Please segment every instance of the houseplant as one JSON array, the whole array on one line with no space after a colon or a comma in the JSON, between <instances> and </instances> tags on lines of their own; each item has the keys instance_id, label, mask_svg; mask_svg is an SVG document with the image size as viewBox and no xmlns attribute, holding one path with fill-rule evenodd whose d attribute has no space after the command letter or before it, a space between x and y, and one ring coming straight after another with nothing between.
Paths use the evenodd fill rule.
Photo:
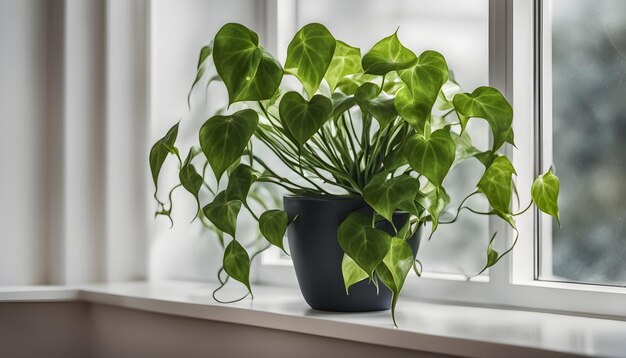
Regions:
<instances>
[{"instance_id":1,"label":"houseplant","mask_svg":"<svg viewBox=\"0 0 626 358\"><path fill-rule=\"evenodd\" d=\"M223 287L222 272L245 285L250 294L250 255L236 235L237 219L242 207L254 217L264 240L284 251L283 237L289 226L289 238L297 275L306 300L315 300L305 291L311 263L302 264L314 251L341 250L339 256L316 262L319 268L329 265L338 268L344 297L355 287L366 285L371 292L362 294L376 297L378 290L388 292L386 307L391 303L393 320L398 295L411 268L417 269L415 257L419 229L427 221L431 223L430 235L435 232L450 201L443 181L451 170L464 160L478 160L484 167L484 172L474 191L465 197L446 223L453 223L463 210L502 218L517 232L514 218L535 203L539 209L557 218L558 179L550 170L536 179L531 189L532 201L525 210L512 212L512 193L517 194L513 177L516 172L509 158L497 152L507 143L513 144L512 107L496 88L480 87L469 93L461 93L449 72L444 57L435 51L426 51L418 56L402 45L396 33L379 41L362 57L359 49L338 40L321 24L308 24L298 31L289 45L284 66L260 45L257 34L242 25L230 23L221 27L211 44L201 49L193 88L200 82L225 86L229 100L221 113L211 116L199 129L199 146L190 148L184 160L176 144L178 124L174 125L150 150L150 163L159 215L171 216L171 193L179 186L187 190L197 201L197 216L204 225L218 232L224 246L223 269L217 275ZM158 174L167 157L177 158L180 184L170 190L168 200L162 202L157 195ZM488 123L494 138L490 148L479 149L473 146L466 125L478 118ZM257 188L268 185L279 187L294 196L284 198L287 211L270 207L256 192ZM297 258L293 250L302 245L304 233L316 226L326 227L324 250L309 241ZM516 245L499 254L493 247L495 234L486 249L484 270L495 264ZM465 205L469 198L480 195L487 199L491 207L489 212L479 213ZM350 202L343 211L323 220L299 217L302 211L327 214L346 200ZM302 90L284 90L288 78L297 78ZM278 174L276 162L291 172L291 176ZM369 302L361 310L386 308ZM311 210L306 200L325 204ZM306 229L291 230L307 220ZM210 199L201 204L201 192ZM224 233L231 240L224 243ZM266 148L261 155L258 146Z\"/></svg>"}]
</instances>

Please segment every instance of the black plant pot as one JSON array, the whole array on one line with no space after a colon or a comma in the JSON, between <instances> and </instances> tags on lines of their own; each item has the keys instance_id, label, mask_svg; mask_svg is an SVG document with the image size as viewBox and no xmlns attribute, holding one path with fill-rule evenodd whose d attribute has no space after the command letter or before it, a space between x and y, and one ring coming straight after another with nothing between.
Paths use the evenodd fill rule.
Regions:
<instances>
[{"instance_id":1,"label":"black plant pot","mask_svg":"<svg viewBox=\"0 0 626 358\"><path fill-rule=\"evenodd\" d=\"M342 196L325 198L285 196L283 200L285 210L291 219L297 215L297 219L289 225L287 234L291 256L300 288L306 302L311 308L324 311L359 312L385 310L390 308L392 292L380 281L378 294L375 285L365 280L350 287L349 295L346 294L341 268L343 252L338 243L337 232L339 224L352 212L357 210L369 213L373 210L358 196ZM421 228L407 240L415 255L419 246ZM395 213L393 219L396 227L401 227L409 217L407 213ZM392 226L385 219L377 223L377 228L393 234Z\"/></svg>"}]
</instances>

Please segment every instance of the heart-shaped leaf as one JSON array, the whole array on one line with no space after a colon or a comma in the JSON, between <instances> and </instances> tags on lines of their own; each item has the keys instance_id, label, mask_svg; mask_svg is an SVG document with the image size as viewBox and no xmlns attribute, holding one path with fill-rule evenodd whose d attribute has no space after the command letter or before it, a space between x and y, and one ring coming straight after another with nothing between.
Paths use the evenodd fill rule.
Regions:
<instances>
[{"instance_id":1,"label":"heart-shaped leaf","mask_svg":"<svg viewBox=\"0 0 626 358\"><path fill-rule=\"evenodd\" d=\"M228 179L229 179L226 191L226 196L228 201L235 200L239 200L242 204L246 203L249 190L252 185L259 177L259 173L249 166L244 164L240 164L229 174Z\"/></svg>"},{"instance_id":2,"label":"heart-shaped leaf","mask_svg":"<svg viewBox=\"0 0 626 358\"><path fill-rule=\"evenodd\" d=\"M361 281L367 278L368 274L347 255L344 253L342 261L342 273L347 296L349 293L349 289L352 285Z\"/></svg>"},{"instance_id":3,"label":"heart-shaped leaf","mask_svg":"<svg viewBox=\"0 0 626 358\"><path fill-rule=\"evenodd\" d=\"M558 177L554 175L551 167L547 172L537 177L533 183L531 189L531 195L535 203L539 209L555 218L560 225L558 205L558 199L560 184Z\"/></svg>"},{"instance_id":4,"label":"heart-shaped leaf","mask_svg":"<svg viewBox=\"0 0 626 358\"><path fill-rule=\"evenodd\" d=\"M331 93L332 91L333 93L339 81L346 76L363 71L361 64L361 53L359 48L352 47L341 41L337 40L335 50L332 59L324 77L329 85Z\"/></svg>"},{"instance_id":5,"label":"heart-shaped leaf","mask_svg":"<svg viewBox=\"0 0 626 358\"><path fill-rule=\"evenodd\" d=\"M341 79L337 85L337 89L338 89L343 93L349 96L352 96L360 86L368 82L375 81L378 77L373 75L362 73L357 73L355 74L346 76Z\"/></svg>"},{"instance_id":6,"label":"heart-shaped leaf","mask_svg":"<svg viewBox=\"0 0 626 358\"><path fill-rule=\"evenodd\" d=\"M450 169L455 159L455 144L448 130L444 129L439 129L432 133L430 137L426 138L416 133L406 141L403 148L403 152L408 162L415 171L424 176L437 187L441 187L443 181Z\"/></svg>"},{"instance_id":7,"label":"heart-shaped leaf","mask_svg":"<svg viewBox=\"0 0 626 358\"><path fill-rule=\"evenodd\" d=\"M383 259L389 250L391 240L391 236L384 231L376 229L372 227L372 217L359 212L353 212L339 225L338 234L339 243L344 253L351 257L368 275L372 280L374 270Z\"/></svg>"},{"instance_id":8,"label":"heart-shaped leaf","mask_svg":"<svg viewBox=\"0 0 626 358\"><path fill-rule=\"evenodd\" d=\"M336 92L331 95L332 104L333 108L331 117L336 118L342 114L347 111L355 105L357 104L353 96L348 96L340 92Z\"/></svg>"},{"instance_id":9,"label":"heart-shaped leaf","mask_svg":"<svg viewBox=\"0 0 626 358\"><path fill-rule=\"evenodd\" d=\"M494 249L494 242L497 236L497 232L492 235L492 236L488 244L487 251L487 260L485 265L481 271L479 272L477 276L483 273L484 271L493 266L504 256ZM509 252L513 248L512 246L509 250L504 253L505 254ZM516 230L514 225L511 226ZM514 242L517 240L516 238Z\"/></svg>"},{"instance_id":10,"label":"heart-shaped leaf","mask_svg":"<svg viewBox=\"0 0 626 358\"><path fill-rule=\"evenodd\" d=\"M402 152L398 150L394 151L392 150L383 160L383 165L386 171L393 171L404 165L408 164L407 160Z\"/></svg>"},{"instance_id":11,"label":"heart-shaped leaf","mask_svg":"<svg viewBox=\"0 0 626 358\"><path fill-rule=\"evenodd\" d=\"M437 187L431 183L428 183L424 188L419 191L416 197L416 202L427 211L432 222L431 237L438 227L438 220L445 209L450 202L450 198L449 196L443 187ZM427 218L426 216L421 218Z\"/></svg>"},{"instance_id":12,"label":"heart-shaped leaf","mask_svg":"<svg viewBox=\"0 0 626 358\"><path fill-rule=\"evenodd\" d=\"M232 278L246 286L250 294L252 294L249 278L250 268L250 259L246 250L236 240L232 240L226 248L224 252L223 263L224 271Z\"/></svg>"},{"instance_id":13,"label":"heart-shaped leaf","mask_svg":"<svg viewBox=\"0 0 626 358\"><path fill-rule=\"evenodd\" d=\"M212 169L218 182L225 171L241 157L255 130L258 122L258 115L254 110L246 109L237 112L231 115L217 115L210 118L200 127L199 136L200 146Z\"/></svg>"},{"instance_id":14,"label":"heart-shaped leaf","mask_svg":"<svg viewBox=\"0 0 626 358\"><path fill-rule=\"evenodd\" d=\"M202 77L206 69L207 62L211 59L211 57L213 50L213 43L211 42L210 44L201 48L198 61L197 68L196 76L191 88L192 89Z\"/></svg>"},{"instance_id":15,"label":"heart-shaped leaf","mask_svg":"<svg viewBox=\"0 0 626 358\"><path fill-rule=\"evenodd\" d=\"M419 134L423 134L425 130L425 126L428 118L424 119L422 112L416 103L411 92L405 84L396 93L394 104L396 110L400 117L410 124L413 129Z\"/></svg>"},{"instance_id":16,"label":"heart-shaped leaf","mask_svg":"<svg viewBox=\"0 0 626 358\"><path fill-rule=\"evenodd\" d=\"M157 141L150 150L149 160L152 177L155 188L155 196L158 188L158 178L162 167L168 154L172 153L178 133L179 122L169 129L165 136Z\"/></svg>"},{"instance_id":17,"label":"heart-shaped leaf","mask_svg":"<svg viewBox=\"0 0 626 358\"><path fill-rule=\"evenodd\" d=\"M241 24L230 23L223 26L216 35L214 41L213 57L217 72L227 87L229 98L229 104L239 101L256 101L269 99L274 95L280 84L283 74L282 66L272 55L259 46L259 40L257 34Z\"/></svg>"},{"instance_id":18,"label":"heart-shaped leaf","mask_svg":"<svg viewBox=\"0 0 626 358\"><path fill-rule=\"evenodd\" d=\"M403 153L402 148L407 138L408 138L409 132L413 132L411 128L406 125L402 125L399 130L394 133L391 142L389 146L389 150L387 154L383 160L383 165L385 169L390 172L394 171L400 167L408 164L407 160Z\"/></svg>"},{"instance_id":19,"label":"heart-shaped leaf","mask_svg":"<svg viewBox=\"0 0 626 358\"><path fill-rule=\"evenodd\" d=\"M514 133L513 128L510 128L506 136L506 143L508 143L512 145L517 148L514 141Z\"/></svg>"},{"instance_id":20,"label":"heart-shaped leaf","mask_svg":"<svg viewBox=\"0 0 626 358\"><path fill-rule=\"evenodd\" d=\"M490 166L493 161L498 155L494 155L494 154L495 153L490 150L482 152L481 152L474 154L474 157L478 160L487 168Z\"/></svg>"},{"instance_id":21,"label":"heart-shaped leaf","mask_svg":"<svg viewBox=\"0 0 626 358\"><path fill-rule=\"evenodd\" d=\"M455 143L456 147L455 161L454 162L453 167L456 165L469 158L474 157L481 152L475 147L472 144L470 135L466 132L461 133L460 135L455 133L451 132L451 135Z\"/></svg>"},{"instance_id":22,"label":"heart-shaped leaf","mask_svg":"<svg viewBox=\"0 0 626 358\"><path fill-rule=\"evenodd\" d=\"M203 208L203 212L207 219L208 219L220 230L234 237L236 231L237 219L241 206L241 202L237 200L228 201L226 198L226 193L222 190L214 199L214 200Z\"/></svg>"},{"instance_id":23,"label":"heart-shaped leaf","mask_svg":"<svg viewBox=\"0 0 626 358\"><path fill-rule=\"evenodd\" d=\"M399 76L406 85L399 89L396 95L395 105L398 112L418 133L423 133L426 122L430 119L431 113L438 96L443 85L448 80L448 70L446 62L443 56L437 52L433 51L426 51L417 58L415 66L405 70L399 71Z\"/></svg>"},{"instance_id":24,"label":"heart-shaped leaf","mask_svg":"<svg viewBox=\"0 0 626 358\"><path fill-rule=\"evenodd\" d=\"M461 122L462 128L465 128L466 124L471 117L482 118L486 120L490 126L493 134L493 150L494 152L502 146L508 139L512 140L511 128L513 116L513 112L509 103L499 91L491 87L480 87L471 93L461 93L454 96L453 103Z\"/></svg>"},{"instance_id":25,"label":"heart-shaped leaf","mask_svg":"<svg viewBox=\"0 0 626 358\"><path fill-rule=\"evenodd\" d=\"M214 80L219 78L215 72L212 55L213 51L213 41L210 44L201 48L198 61L196 72L196 76L192 85L188 93L187 100L189 108L190 106L190 100L191 94L194 88L206 73L208 69L213 69L212 74L210 72L211 78L209 84Z\"/></svg>"},{"instance_id":26,"label":"heart-shaped leaf","mask_svg":"<svg viewBox=\"0 0 626 358\"><path fill-rule=\"evenodd\" d=\"M496 264L500 255L499 254L493 247L493 243L488 244L487 257L487 262L484 268L488 268Z\"/></svg>"},{"instance_id":27,"label":"heart-shaped leaf","mask_svg":"<svg viewBox=\"0 0 626 358\"><path fill-rule=\"evenodd\" d=\"M378 122L381 128L385 127L398 115L394 106L394 98L383 94L379 96L380 88L376 84L368 82L359 87L355 93L354 97L362 112L371 114Z\"/></svg>"},{"instance_id":28,"label":"heart-shaped leaf","mask_svg":"<svg viewBox=\"0 0 626 358\"><path fill-rule=\"evenodd\" d=\"M324 124L329 118L332 112L332 101L323 95L315 95L308 103L298 92L292 91L284 95L279 105L279 112L282 123L300 146L304 145Z\"/></svg>"},{"instance_id":29,"label":"heart-shaped leaf","mask_svg":"<svg viewBox=\"0 0 626 358\"><path fill-rule=\"evenodd\" d=\"M336 41L332 35L325 26L317 23L312 23L304 26L298 31L288 46L285 67L285 72L295 75L301 82L310 98L315 94L333 58L336 46Z\"/></svg>"},{"instance_id":30,"label":"heart-shaped leaf","mask_svg":"<svg viewBox=\"0 0 626 358\"><path fill-rule=\"evenodd\" d=\"M366 74L384 75L390 72L405 69L411 67L416 63L417 59L416 55L411 51L402 45L397 36L397 31L393 34L383 39L374 45L372 49L362 58L362 66Z\"/></svg>"},{"instance_id":31,"label":"heart-shaped leaf","mask_svg":"<svg viewBox=\"0 0 626 358\"><path fill-rule=\"evenodd\" d=\"M283 241L288 224L289 224L288 215L285 211L279 210L268 210L261 214L259 221L259 228L262 234L270 243L284 251L285 251Z\"/></svg>"},{"instance_id":32,"label":"heart-shaped leaf","mask_svg":"<svg viewBox=\"0 0 626 358\"><path fill-rule=\"evenodd\" d=\"M387 173L380 173L373 177L369 183L363 188L363 198L375 211L392 223L393 213L398 209L417 215L417 209L415 206L415 200L419 187L419 180L408 175L403 175L389 179L387 179Z\"/></svg>"},{"instance_id":33,"label":"heart-shaped leaf","mask_svg":"<svg viewBox=\"0 0 626 358\"><path fill-rule=\"evenodd\" d=\"M389 72L389 73L385 75L385 80L383 84L383 91L391 95L395 95L399 89L405 85L398 75L398 73L394 71L395 72Z\"/></svg>"},{"instance_id":34,"label":"heart-shaped leaf","mask_svg":"<svg viewBox=\"0 0 626 358\"><path fill-rule=\"evenodd\" d=\"M510 213L510 205L512 186L512 174L516 174L515 169L508 158L505 156L497 156L492 162L490 166L486 169L477 186L480 191L486 196L491 206L501 214L506 214Z\"/></svg>"},{"instance_id":35,"label":"heart-shaped leaf","mask_svg":"<svg viewBox=\"0 0 626 358\"><path fill-rule=\"evenodd\" d=\"M378 276L381 280L393 293L392 300L392 318L394 323L397 327L395 316L395 310L397 302L407 276L413 266L414 260L413 251L406 241L396 237L392 237L390 248L383 261L376 270Z\"/></svg>"},{"instance_id":36,"label":"heart-shaped leaf","mask_svg":"<svg viewBox=\"0 0 626 358\"><path fill-rule=\"evenodd\" d=\"M191 162L194 157L199 153L199 149L191 147L187 157L184 162L179 172L179 179L181 184L187 191L193 195L196 200L198 206L198 210L200 210L199 193L201 187L203 183L203 178L197 171Z\"/></svg>"},{"instance_id":37,"label":"heart-shaped leaf","mask_svg":"<svg viewBox=\"0 0 626 358\"><path fill-rule=\"evenodd\" d=\"M421 220L417 222L417 226L416 223L412 221L410 217L409 218L409 219L405 221L405 222L398 232L397 231L396 237L402 239L402 240L406 240L413 236L422 224L423 223ZM419 212L418 213L417 217L419 220L419 216L423 213ZM419 210L422 208L418 209L418 210L422 211L424 210Z\"/></svg>"}]
</instances>

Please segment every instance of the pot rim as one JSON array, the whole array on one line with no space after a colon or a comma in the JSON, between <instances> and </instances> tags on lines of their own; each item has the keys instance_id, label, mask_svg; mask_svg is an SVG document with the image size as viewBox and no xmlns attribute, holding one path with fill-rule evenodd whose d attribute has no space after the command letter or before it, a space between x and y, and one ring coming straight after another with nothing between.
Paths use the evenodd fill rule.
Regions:
<instances>
[{"instance_id":1,"label":"pot rim","mask_svg":"<svg viewBox=\"0 0 626 358\"><path fill-rule=\"evenodd\" d=\"M284 199L302 200L323 201L349 200L364 200L362 197L363 196L346 194L347 195L330 195L310 196L306 196L291 194L282 195Z\"/></svg>"}]
</instances>

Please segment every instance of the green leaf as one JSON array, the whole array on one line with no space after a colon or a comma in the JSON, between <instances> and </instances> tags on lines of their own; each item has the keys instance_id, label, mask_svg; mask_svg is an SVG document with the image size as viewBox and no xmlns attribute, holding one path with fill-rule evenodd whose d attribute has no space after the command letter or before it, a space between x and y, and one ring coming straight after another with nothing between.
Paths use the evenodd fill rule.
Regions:
<instances>
[{"instance_id":1,"label":"green leaf","mask_svg":"<svg viewBox=\"0 0 626 358\"><path fill-rule=\"evenodd\" d=\"M385 75L385 80L383 86L383 91L391 95L395 95L400 88L405 86L404 82L401 80L396 71L393 72L389 72L389 73Z\"/></svg>"},{"instance_id":2,"label":"green leaf","mask_svg":"<svg viewBox=\"0 0 626 358\"><path fill-rule=\"evenodd\" d=\"M344 253L342 261L342 272L347 296L349 293L349 289L352 285L361 281L367 278L368 274L347 255Z\"/></svg>"},{"instance_id":3,"label":"green leaf","mask_svg":"<svg viewBox=\"0 0 626 358\"><path fill-rule=\"evenodd\" d=\"M232 240L226 248L224 252L223 265L225 272L232 278L245 285L251 295L252 293L249 279L250 267L250 259L246 250L236 240Z\"/></svg>"},{"instance_id":4,"label":"green leaf","mask_svg":"<svg viewBox=\"0 0 626 358\"><path fill-rule=\"evenodd\" d=\"M452 102L453 96L462 91L460 85L451 78L450 73L449 76L448 80L443 85L439 93L437 101L435 102L435 106L438 110L443 111L447 111L455 108Z\"/></svg>"},{"instance_id":5,"label":"green leaf","mask_svg":"<svg viewBox=\"0 0 626 358\"><path fill-rule=\"evenodd\" d=\"M472 94L464 93L456 94L453 99L453 103L461 121L463 129L470 117L482 118L486 120L490 126L493 134L493 150L494 152L502 146L506 142L508 137L512 140L511 128L513 115L512 107L500 92L494 88L490 87L479 87Z\"/></svg>"},{"instance_id":6,"label":"green leaf","mask_svg":"<svg viewBox=\"0 0 626 358\"><path fill-rule=\"evenodd\" d=\"M373 177L369 183L363 188L363 198L375 211L390 222L392 221L394 211L400 209L417 215L417 209L414 202L419 188L419 180L408 175L403 175L389 179L387 179L387 173L380 173Z\"/></svg>"},{"instance_id":7,"label":"green leaf","mask_svg":"<svg viewBox=\"0 0 626 358\"><path fill-rule=\"evenodd\" d=\"M361 53L359 48L353 47L341 41L337 40L335 50L332 59L324 77L329 85L331 93L334 91L339 81L346 76L363 71L361 64Z\"/></svg>"},{"instance_id":8,"label":"green leaf","mask_svg":"<svg viewBox=\"0 0 626 358\"><path fill-rule=\"evenodd\" d=\"M409 126L403 125L394 135L389 146L389 150L387 154L383 160L383 165L385 169L390 172L395 170L402 166L407 165L408 163L404 154L402 150L404 143L407 138L409 131L413 132L412 131Z\"/></svg>"},{"instance_id":9,"label":"green leaf","mask_svg":"<svg viewBox=\"0 0 626 358\"><path fill-rule=\"evenodd\" d=\"M229 104L239 101L256 101L269 99L274 95L280 84L283 75L283 71L279 62L269 53L259 46L259 40L257 34L241 24L230 23L223 26L216 35L214 43L213 57L217 72L227 87L229 98Z\"/></svg>"},{"instance_id":10,"label":"green leaf","mask_svg":"<svg viewBox=\"0 0 626 358\"><path fill-rule=\"evenodd\" d=\"M493 266L499 261L502 256L493 248L494 242L497 235L497 232L492 235L492 236L488 244L487 253L487 261L485 265L482 270L478 273L478 275L482 274L488 268ZM506 252L505 253L505 254L509 252L510 250Z\"/></svg>"},{"instance_id":11,"label":"green leaf","mask_svg":"<svg viewBox=\"0 0 626 358\"><path fill-rule=\"evenodd\" d=\"M285 72L296 76L303 85L309 97L313 96L317 90L333 58L337 42L327 28L320 24L316 23L312 23L304 26L297 32L288 46L285 67Z\"/></svg>"},{"instance_id":12,"label":"green leaf","mask_svg":"<svg viewBox=\"0 0 626 358\"><path fill-rule=\"evenodd\" d=\"M438 227L438 222L439 218L444 211L446 207L450 202L450 197L444 189L443 187L438 188L431 183L428 183L423 189L419 191L416 197L416 202L427 211L430 216L432 222L431 237Z\"/></svg>"},{"instance_id":13,"label":"green leaf","mask_svg":"<svg viewBox=\"0 0 626 358\"><path fill-rule=\"evenodd\" d=\"M152 177L155 188L155 195L158 188L158 177L167 155L171 153L171 150L174 146L178 134L179 122L169 129L165 136L157 141L150 150L149 160Z\"/></svg>"},{"instance_id":14,"label":"green leaf","mask_svg":"<svg viewBox=\"0 0 626 358\"><path fill-rule=\"evenodd\" d=\"M455 160L452 166L454 166L467 159L474 157L481 152L475 147L472 144L470 135L466 132L461 133L460 135L455 133L451 132L451 135L455 143L456 149Z\"/></svg>"},{"instance_id":15,"label":"green leaf","mask_svg":"<svg viewBox=\"0 0 626 358\"><path fill-rule=\"evenodd\" d=\"M196 85L202 78L207 69L212 58L213 46L212 41L210 44L201 48L197 65L196 76L187 96L188 105L190 105L190 97L193 90Z\"/></svg>"},{"instance_id":16,"label":"green leaf","mask_svg":"<svg viewBox=\"0 0 626 358\"><path fill-rule=\"evenodd\" d=\"M516 146L514 140L514 132L512 128L510 128L508 133L506 137L506 142L514 146L514 147Z\"/></svg>"},{"instance_id":17,"label":"green leaf","mask_svg":"<svg viewBox=\"0 0 626 358\"><path fill-rule=\"evenodd\" d=\"M414 260L414 256L412 250L405 240L395 237L391 239L390 249L380 265L379 265L376 271L381 281L393 292L392 303L392 318L396 327L395 310L397 302L407 276L413 266Z\"/></svg>"},{"instance_id":18,"label":"green leaf","mask_svg":"<svg viewBox=\"0 0 626 358\"><path fill-rule=\"evenodd\" d=\"M411 51L402 45L397 36L397 31L393 34L383 39L374 45L372 49L362 58L362 66L366 74L384 75L390 72L405 69L411 67L416 63L417 59L416 55Z\"/></svg>"},{"instance_id":19,"label":"green leaf","mask_svg":"<svg viewBox=\"0 0 626 358\"><path fill-rule=\"evenodd\" d=\"M355 105L357 104L353 96L348 96L340 92L334 92L331 97L332 103L333 108L331 117L336 118L342 114L347 111Z\"/></svg>"},{"instance_id":20,"label":"green leaf","mask_svg":"<svg viewBox=\"0 0 626 358\"><path fill-rule=\"evenodd\" d=\"M216 115L208 119L201 127L199 133L200 146L212 169L218 182L225 171L241 157L253 134L258 123L258 115L254 110L246 109L237 112L231 115Z\"/></svg>"},{"instance_id":21,"label":"green leaf","mask_svg":"<svg viewBox=\"0 0 626 358\"><path fill-rule=\"evenodd\" d=\"M535 203L539 209L555 218L560 225L558 206L558 199L560 184L558 177L554 175L551 167L547 172L537 177L533 183L531 189L531 195Z\"/></svg>"},{"instance_id":22,"label":"green leaf","mask_svg":"<svg viewBox=\"0 0 626 358\"><path fill-rule=\"evenodd\" d=\"M510 212L510 205L512 186L512 174L516 174L515 169L508 158L505 156L498 156L485 171L476 187L486 196L491 206L500 213L505 214Z\"/></svg>"},{"instance_id":23,"label":"green leaf","mask_svg":"<svg viewBox=\"0 0 626 358\"><path fill-rule=\"evenodd\" d=\"M421 224L421 222L417 221L417 226L412 226L416 223L411 223L411 217L409 216L408 218L396 235L396 237L402 239L402 240L406 240L408 239L414 234ZM422 214L418 212L418 215L416 215L419 219L419 214Z\"/></svg>"},{"instance_id":24,"label":"green leaf","mask_svg":"<svg viewBox=\"0 0 626 358\"><path fill-rule=\"evenodd\" d=\"M246 204L249 190L252 185L259 177L259 173L249 166L244 164L239 164L230 174L228 177L229 179L226 191L226 196L228 201L235 200L239 200L242 204Z\"/></svg>"},{"instance_id":25,"label":"green leaf","mask_svg":"<svg viewBox=\"0 0 626 358\"><path fill-rule=\"evenodd\" d=\"M197 172L195 168L191 162L193 158L198 153L192 146L187 157L179 172L179 179L181 184L187 191L193 195L196 200L198 206L198 210L200 210L199 195L200 187L201 189L203 183L203 179L201 175Z\"/></svg>"},{"instance_id":26,"label":"green leaf","mask_svg":"<svg viewBox=\"0 0 626 358\"><path fill-rule=\"evenodd\" d=\"M308 103L298 92L292 91L284 95L279 105L279 110L281 121L289 132L300 146L304 145L324 124L329 118L332 112L332 101L323 95L315 95Z\"/></svg>"},{"instance_id":27,"label":"green leaf","mask_svg":"<svg viewBox=\"0 0 626 358\"><path fill-rule=\"evenodd\" d=\"M401 117L405 119L418 133L423 133L425 124L429 120L435 103L442 87L448 78L448 70L446 62L443 56L437 52L433 51L426 51L418 57L415 66L405 70L399 71L399 76L406 85L397 91L395 105L397 110Z\"/></svg>"},{"instance_id":28,"label":"green leaf","mask_svg":"<svg viewBox=\"0 0 626 358\"><path fill-rule=\"evenodd\" d=\"M391 236L384 231L376 229L372 227L372 217L359 212L353 212L339 225L338 234L339 243L344 253L351 257L368 275L372 280L374 270L383 259L387 253L389 249L391 241Z\"/></svg>"},{"instance_id":29,"label":"green leaf","mask_svg":"<svg viewBox=\"0 0 626 358\"><path fill-rule=\"evenodd\" d=\"M487 259L486 268L493 266L497 262L499 257L499 253L496 250L495 251L491 245L488 248Z\"/></svg>"},{"instance_id":30,"label":"green leaf","mask_svg":"<svg viewBox=\"0 0 626 358\"><path fill-rule=\"evenodd\" d=\"M381 128L385 127L398 115L394 106L394 98L392 97L383 95L379 96L380 88L376 84L368 82L359 87L355 93L354 97L362 112L371 114L378 122Z\"/></svg>"},{"instance_id":31,"label":"green leaf","mask_svg":"<svg viewBox=\"0 0 626 358\"><path fill-rule=\"evenodd\" d=\"M404 165L408 164L406 159L404 155L401 151L391 151L383 160L383 165L386 171L393 171Z\"/></svg>"},{"instance_id":32,"label":"green leaf","mask_svg":"<svg viewBox=\"0 0 626 358\"><path fill-rule=\"evenodd\" d=\"M432 133L428 139L416 133L405 142L403 152L408 162L414 170L421 174L438 187L441 187L443 181L450 169L454 161L456 148L449 131L445 129L439 129Z\"/></svg>"},{"instance_id":33,"label":"green leaf","mask_svg":"<svg viewBox=\"0 0 626 358\"><path fill-rule=\"evenodd\" d=\"M203 208L203 212L207 219L208 219L220 230L234 237L236 231L237 219L241 206L241 202L237 200L227 200L225 191L221 191L214 199L214 200Z\"/></svg>"},{"instance_id":34,"label":"green leaf","mask_svg":"<svg viewBox=\"0 0 626 358\"><path fill-rule=\"evenodd\" d=\"M287 212L280 210L268 210L261 214L259 221L259 228L262 234L270 243L284 251L285 251L283 241L287 227L289 223Z\"/></svg>"},{"instance_id":35,"label":"green leaf","mask_svg":"<svg viewBox=\"0 0 626 358\"><path fill-rule=\"evenodd\" d=\"M337 89L338 89L343 93L349 96L353 95L360 86L366 83L376 80L377 76L361 73L356 73L358 74L348 75L341 79L337 85Z\"/></svg>"},{"instance_id":36,"label":"green leaf","mask_svg":"<svg viewBox=\"0 0 626 358\"><path fill-rule=\"evenodd\" d=\"M490 150L486 151L477 153L473 156L478 160L487 168L490 166L493 161L498 155L494 155L494 154L495 153Z\"/></svg>"}]
</instances>

